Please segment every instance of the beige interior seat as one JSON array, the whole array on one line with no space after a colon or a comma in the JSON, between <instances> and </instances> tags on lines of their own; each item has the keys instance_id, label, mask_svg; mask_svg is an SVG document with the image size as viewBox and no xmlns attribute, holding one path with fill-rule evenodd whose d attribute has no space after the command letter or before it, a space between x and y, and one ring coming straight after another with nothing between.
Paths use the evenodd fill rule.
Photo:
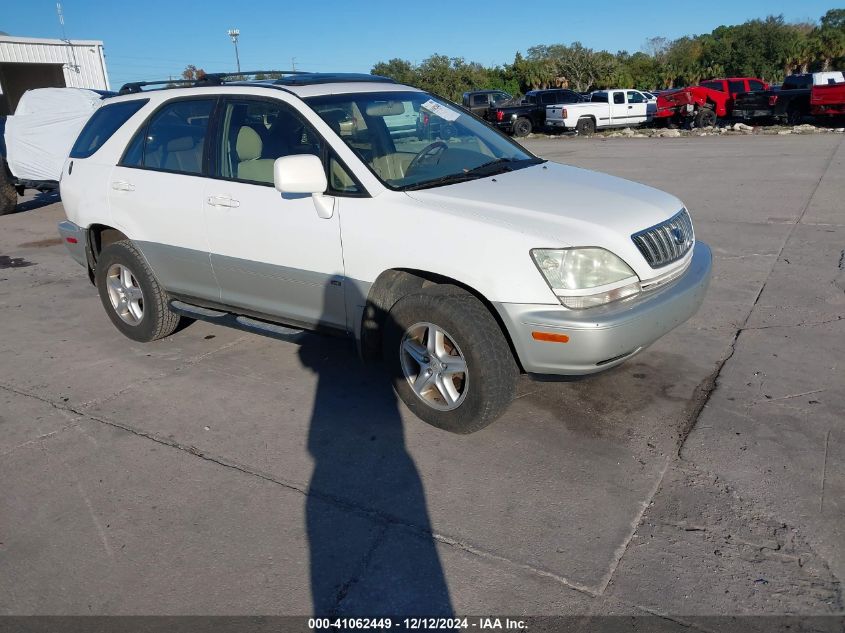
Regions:
<instances>
[{"instance_id":1,"label":"beige interior seat","mask_svg":"<svg viewBox=\"0 0 845 633\"><path fill-rule=\"evenodd\" d=\"M274 183L273 171L274 159L261 158L263 147L263 143L258 133L250 127L242 126L238 132L236 144L236 151L238 158L237 175L239 179L270 183Z\"/></svg>"}]
</instances>

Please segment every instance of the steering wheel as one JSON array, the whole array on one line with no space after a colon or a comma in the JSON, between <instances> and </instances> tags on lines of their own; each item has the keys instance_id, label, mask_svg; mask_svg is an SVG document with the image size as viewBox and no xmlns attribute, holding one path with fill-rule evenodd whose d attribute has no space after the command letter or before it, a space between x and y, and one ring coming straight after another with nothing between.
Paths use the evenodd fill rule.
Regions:
<instances>
[{"instance_id":1,"label":"steering wheel","mask_svg":"<svg viewBox=\"0 0 845 633\"><path fill-rule=\"evenodd\" d=\"M406 175L410 173L424 161L428 157L433 157L439 149L439 154L448 149L448 145L440 139L428 145L413 158L406 170Z\"/></svg>"}]
</instances>

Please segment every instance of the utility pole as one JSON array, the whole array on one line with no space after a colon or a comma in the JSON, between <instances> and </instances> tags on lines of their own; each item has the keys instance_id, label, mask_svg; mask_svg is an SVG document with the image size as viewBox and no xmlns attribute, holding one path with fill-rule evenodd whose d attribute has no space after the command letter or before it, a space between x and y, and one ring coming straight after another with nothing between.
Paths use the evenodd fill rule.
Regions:
<instances>
[{"instance_id":1,"label":"utility pole","mask_svg":"<svg viewBox=\"0 0 845 633\"><path fill-rule=\"evenodd\" d=\"M292 71L296 72L296 68L295 63L296 57L292 57L291 60L291 67Z\"/></svg>"},{"instance_id":2,"label":"utility pole","mask_svg":"<svg viewBox=\"0 0 845 633\"><path fill-rule=\"evenodd\" d=\"M239 29L229 29L228 33L234 46L236 57L237 71L239 74L241 70L240 66L238 46L238 38L240 34Z\"/></svg>"}]
</instances>

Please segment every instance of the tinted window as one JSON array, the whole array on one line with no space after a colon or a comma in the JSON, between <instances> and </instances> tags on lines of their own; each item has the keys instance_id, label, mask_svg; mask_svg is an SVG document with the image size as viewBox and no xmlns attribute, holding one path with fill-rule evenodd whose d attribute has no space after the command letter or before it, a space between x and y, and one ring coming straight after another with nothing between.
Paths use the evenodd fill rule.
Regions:
<instances>
[{"instance_id":1,"label":"tinted window","mask_svg":"<svg viewBox=\"0 0 845 633\"><path fill-rule=\"evenodd\" d=\"M220 177L273 185L273 167L276 159L285 156L303 154L321 155L321 141L315 131L289 106L277 101L233 100L227 102L223 110L222 123L222 136L215 173ZM354 120L341 110L335 119L327 123L340 135L351 131L355 128Z\"/></svg>"},{"instance_id":2,"label":"tinted window","mask_svg":"<svg viewBox=\"0 0 845 633\"><path fill-rule=\"evenodd\" d=\"M151 119L145 128L139 131L128 147L121 164L125 166L142 166L148 168L194 174L201 174L206 135L210 116L215 104L215 99L194 99L171 102L162 107Z\"/></svg>"},{"instance_id":3,"label":"tinted window","mask_svg":"<svg viewBox=\"0 0 845 633\"><path fill-rule=\"evenodd\" d=\"M488 95L483 94L481 95L472 95L472 106L484 106L488 104Z\"/></svg>"},{"instance_id":4,"label":"tinted window","mask_svg":"<svg viewBox=\"0 0 845 633\"><path fill-rule=\"evenodd\" d=\"M499 92L493 94L491 99L493 103L504 100L510 99L512 97L506 93Z\"/></svg>"},{"instance_id":5,"label":"tinted window","mask_svg":"<svg viewBox=\"0 0 845 633\"><path fill-rule=\"evenodd\" d=\"M715 90L719 90L719 91L723 90L723 86L722 82L712 81L706 81L699 84L704 87Z\"/></svg>"},{"instance_id":6,"label":"tinted window","mask_svg":"<svg viewBox=\"0 0 845 633\"><path fill-rule=\"evenodd\" d=\"M756 80L750 80L749 83L749 89L753 91L759 90L763 90L765 85L761 82Z\"/></svg>"},{"instance_id":7,"label":"tinted window","mask_svg":"<svg viewBox=\"0 0 845 633\"><path fill-rule=\"evenodd\" d=\"M109 104L101 106L92 116L83 128L70 153L70 158L86 158L91 156L133 115L148 102L146 98Z\"/></svg>"},{"instance_id":8,"label":"tinted window","mask_svg":"<svg viewBox=\"0 0 845 633\"><path fill-rule=\"evenodd\" d=\"M624 104L625 102L625 98L624 93L620 92L617 92L613 94L613 103L616 104Z\"/></svg>"},{"instance_id":9,"label":"tinted window","mask_svg":"<svg viewBox=\"0 0 845 633\"><path fill-rule=\"evenodd\" d=\"M634 91L627 91L628 103L643 103L647 100L641 93Z\"/></svg>"},{"instance_id":10,"label":"tinted window","mask_svg":"<svg viewBox=\"0 0 845 633\"><path fill-rule=\"evenodd\" d=\"M810 87L812 83L812 77L804 75L806 76L790 76L786 77L781 88L783 90L790 90Z\"/></svg>"},{"instance_id":11,"label":"tinted window","mask_svg":"<svg viewBox=\"0 0 845 633\"><path fill-rule=\"evenodd\" d=\"M728 82L729 88L729 92L732 94L744 92L746 91L744 81L740 80L737 80Z\"/></svg>"},{"instance_id":12,"label":"tinted window","mask_svg":"<svg viewBox=\"0 0 845 633\"><path fill-rule=\"evenodd\" d=\"M543 93L541 96L541 104L553 104L557 102L560 96L560 93Z\"/></svg>"}]
</instances>

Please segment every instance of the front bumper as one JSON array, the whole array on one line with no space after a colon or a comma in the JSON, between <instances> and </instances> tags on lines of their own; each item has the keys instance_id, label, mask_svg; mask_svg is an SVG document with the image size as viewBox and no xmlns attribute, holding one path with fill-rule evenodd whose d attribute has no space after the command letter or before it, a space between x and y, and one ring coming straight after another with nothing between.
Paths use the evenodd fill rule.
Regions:
<instances>
[{"instance_id":1,"label":"front bumper","mask_svg":"<svg viewBox=\"0 0 845 633\"><path fill-rule=\"evenodd\" d=\"M704 242L696 242L690 264L682 276L664 287L638 295L634 300L617 302L601 307L584 310L570 310L557 305L497 303L496 307L511 337L523 367L528 374L581 375L596 373L616 366L654 342L695 314L702 302L710 279L712 260L710 248ZM537 341L531 336L534 331L566 335L569 339L567 343Z\"/></svg>"},{"instance_id":2,"label":"front bumper","mask_svg":"<svg viewBox=\"0 0 845 633\"><path fill-rule=\"evenodd\" d=\"M58 223L58 231L65 245L68 249L73 259L83 266L88 266L86 251L86 230L67 219Z\"/></svg>"}]
</instances>

